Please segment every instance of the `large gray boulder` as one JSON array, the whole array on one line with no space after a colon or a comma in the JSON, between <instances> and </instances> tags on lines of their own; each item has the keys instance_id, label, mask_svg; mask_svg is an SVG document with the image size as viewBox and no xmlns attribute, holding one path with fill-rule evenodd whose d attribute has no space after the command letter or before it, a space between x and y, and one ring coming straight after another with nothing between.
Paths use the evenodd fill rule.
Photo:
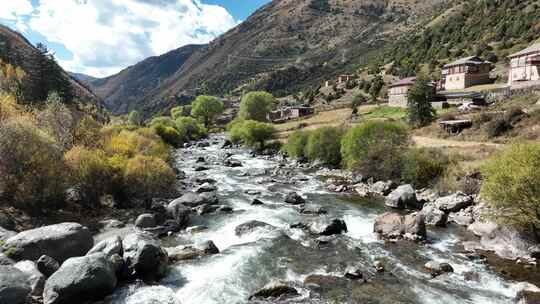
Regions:
<instances>
[{"instance_id":1,"label":"large gray boulder","mask_svg":"<svg viewBox=\"0 0 540 304\"><path fill-rule=\"evenodd\" d=\"M40 296L43 292L44 285L46 280L46 278L38 269L36 265L33 261L20 261L13 266L18 269L24 273L29 277L27 281L31 289L31 296Z\"/></svg>"},{"instance_id":2,"label":"large gray boulder","mask_svg":"<svg viewBox=\"0 0 540 304\"><path fill-rule=\"evenodd\" d=\"M426 238L426 230L424 216L420 213L414 213L404 216L397 213L387 212L376 218L374 226L374 232L380 235L381 237L389 239L396 239L403 238L413 240L421 240Z\"/></svg>"},{"instance_id":3,"label":"large gray boulder","mask_svg":"<svg viewBox=\"0 0 540 304\"><path fill-rule=\"evenodd\" d=\"M65 261L57 272L56 272L46 281L43 296L44 304L65 304L80 303L91 300L99 300L112 293L117 283L117 279L115 274L115 270L108 257L103 252L80 257L71 258Z\"/></svg>"},{"instance_id":4,"label":"large gray boulder","mask_svg":"<svg viewBox=\"0 0 540 304\"><path fill-rule=\"evenodd\" d=\"M430 273L432 277L436 277L445 273L455 272L454 271L453 267L449 264L435 261L428 261L424 266Z\"/></svg>"},{"instance_id":5,"label":"large gray boulder","mask_svg":"<svg viewBox=\"0 0 540 304\"><path fill-rule=\"evenodd\" d=\"M139 232L131 234L125 237L123 241L124 257L128 271L128 276L131 278L140 278L146 281L155 281L160 279L166 275L168 268L168 257L167 253L160 245L159 240L155 239L151 234Z\"/></svg>"},{"instance_id":6,"label":"large gray boulder","mask_svg":"<svg viewBox=\"0 0 540 304\"><path fill-rule=\"evenodd\" d=\"M61 263L70 257L83 256L93 247L93 239L89 230L85 227L77 223L62 223L59 224L47 226L22 232L8 239L3 246L4 250L10 250L10 257L16 260L36 260L43 255L48 255Z\"/></svg>"},{"instance_id":7,"label":"large gray boulder","mask_svg":"<svg viewBox=\"0 0 540 304\"><path fill-rule=\"evenodd\" d=\"M395 187L396 186L394 182L390 181L379 181L374 183L369 186L370 190L371 193L374 194L378 195L383 196L390 194L391 192Z\"/></svg>"},{"instance_id":8,"label":"large gray boulder","mask_svg":"<svg viewBox=\"0 0 540 304\"><path fill-rule=\"evenodd\" d=\"M294 192L292 192L288 194L285 199L285 202L292 205L298 205L306 203L305 199L303 198L298 194Z\"/></svg>"},{"instance_id":9,"label":"large gray boulder","mask_svg":"<svg viewBox=\"0 0 540 304\"><path fill-rule=\"evenodd\" d=\"M407 208L414 209L418 207L418 202L416 197L416 193L412 185L408 184L406 185L402 185L397 188L388 195L385 200L385 205L392 208L399 209L403 209Z\"/></svg>"},{"instance_id":10,"label":"large gray boulder","mask_svg":"<svg viewBox=\"0 0 540 304\"><path fill-rule=\"evenodd\" d=\"M29 296L32 290L30 285L28 282L29 276L20 270L12 266L0 266L0 303L13 304L24 304Z\"/></svg>"},{"instance_id":11,"label":"large gray boulder","mask_svg":"<svg viewBox=\"0 0 540 304\"><path fill-rule=\"evenodd\" d=\"M348 232L347 225L343 220L339 219L334 219L330 220L326 219L325 220L317 221L311 224L310 231L315 234L325 236L335 235Z\"/></svg>"},{"instance_id":12,"label":"large gray boulder","mask_svg":"<svg viewBox=\"0 0 540 304\"><path fill-rule=\"evenodd\" d=\"M189 246L180 246L173 248L167 248L168 256L171 261L176 261L189 260L198 258L214 254L218 254L219 250L215 244L211 241L207 241L202 243Z\"/></svg>"},{"instance_id":13,"label":"large gray boulder","mask_svg":"<svg viewBox=\"0 0 540 304\"><path fill-rule=\"evenodd\" d=\"M93 248L88 251L87 255L90 255L96 253L103 253L107 256L110 257L115 254L117 254L121 256L123 255L123 250L122 239L118 236L113 236L103 240L96 244Z\"/></svg>"},{"instance_id":14,"label":"large gray boulder","mask_svg":"<svg viewBox=\"0 0 540 304\"><path fill-rule=\"evenodd\" d=\"M428 203L422 208L421 212L424 216L426 225L433 226L445 227L447 223L448 219L448 215L443 211L439 209L436 205L432 203Z\"/></svg>"},{"instance_id":15,"label":"large gray boulder","mask_svg":"<svg viewBox=\"0 0 540 304\"><path fill-rule=\"evenodd\" d=\"M185 227L189 224L191 209L183 204L181 200L178 199L173 201L167 206L167 212L169 216L175 220L179 227Z\"/></svg>"},{"instance_id":16,"label":"large gray boulder","mask_svg":"<svg viewBox=\"0 0 540 304\"><path fill-rule=\"evenodd\" d=\"M180 204L189 207L197 207L204 204L217 204L218 200L217 196L215 192L205 192L201 193L187 192L179 198L172 201L169 205L173 204L175 205Z\"/></svg>"},{"instance_id":17,"label":"large gray boulder","mask_svg":"<svg viewBox=\"0 0 540 304\"><path fill-rule=\"evenodd\" d=\"M276 227L264 222L253 220L254 221L249 221L239 225L235 228L235 233L237 236L241 236L252 232L258 229L273 230L277 229L276 228Z\"/></svg>"},{"instance_id":18,"label":"large gray boulder","mask_svg":"<svg viewBox=\"0 0 540 304\"><path fill-rule=\"evenodd\" d=\"M434 203L437 208L447 213L453 212L457 212L472 205L474 203L474 199L472 196L465 194L461 192L456 193L443 197L438 198Z\"/></svg>"},{"instance_id":19,"label":"large gray boulder","mask_svg":"<svg viewBox=\"0 0 540 304\"><path fill-rule=\"evenodd\" d=\"M250 296L249 300L260 299L266 299L275 298L273 299L279 298L281 299L285 297L293 297L299 294L297 290L293 287L289 286L287 283L279 281L273 281L262 288Z\"/></svg>"}]
</instances>

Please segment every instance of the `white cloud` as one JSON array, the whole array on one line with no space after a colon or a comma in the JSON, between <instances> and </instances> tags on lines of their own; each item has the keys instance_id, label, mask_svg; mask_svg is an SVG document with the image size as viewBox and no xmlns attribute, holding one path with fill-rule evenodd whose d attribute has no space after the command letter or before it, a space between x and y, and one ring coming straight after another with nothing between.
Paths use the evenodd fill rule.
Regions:
<instances>
[{"instance_id":1,"label":"white cloud","mask_svg":"<svg viewBox=\"0 0 540 304\"><path fill-rule=\"evenodd\" d=\"M40 0L28 24L31 29L41 34L50 42L60 43L73 54L73 59L60 61L66 69L98 76L110 75L149 56L158 55L187 44L206 43L237 24L233 17L221 6L203 4L198 0Z\"/></svg>"},{"instance_id":2,"label":"white cloud","mask_svg":"<svg viewBox=\"0 0 540 304\"><path fill-rule=\"evenodd\" d=\"M32 4L31 4L30 0L0 0L1 4L0 15L0 19L15 20L20 16L30 14L33 10Z\"/></svg>"}]
</instances>

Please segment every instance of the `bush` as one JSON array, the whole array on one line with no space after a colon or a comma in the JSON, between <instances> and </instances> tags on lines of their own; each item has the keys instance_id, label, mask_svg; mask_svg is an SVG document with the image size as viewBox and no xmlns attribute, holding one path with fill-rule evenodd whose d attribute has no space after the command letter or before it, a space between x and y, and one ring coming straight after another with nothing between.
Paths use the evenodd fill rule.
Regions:
<instances>
[{"instance_id":1,"label":"bush","mask_svg":"<svg viewBox=\"0 0 540 304\"><path fill-rule=\"evenodd\" d=\"M402 160L401 177L402 181L412 184L417 188L422 188L434 185L440 177L444 174L449 162L448 157L440 151L435 149L416 148L412 148L405 153Z\"/></svg>"},{"instance_id":2,"label":"bush","mask_svg":"<svg viewBox=\"0 0 540 304\"><path fill-rule=\"evenodd\" d=\"M184 141L194 140L198 140L207 136L208 132L206 128L195 119L191 117L180 117L176 122L176 129L180 134L184 136Z\"/></svg>"},{"instance_id":3,"label":"bush","mask_svg":"<svg viewBox=\"0 0 540 304\"><path fill-rule=\"evenodd\" d=\"M73 130L75 127L75 122L70 111L63 102L62 98L55 92L51 92L47 98L46 105L43 110L37 112L36 118L39 128L54 138L57 143L60 144L63 149L68 150L73 144Z\"/></svg>"},{"instance_id":4,"label":"bush","mask_svg":"<svg viewBox=\"0 0 540 304\"><path fill-rule=\"evenodd\" d=\"M377 121L369 121L351 129L344 136L342 142L341 152L345 166L350 169L358 171L362 174L372 177L378 180L400 178L400 171L401 157L405 148L407 147L409 138L407 129L403 125L391 122Z\"/></svg>"},{"instance_id":5,"label":"bush","mask_svg":"<svg viewBox=\"0 0 540 304\"><path fill-rule=\"evenodd\" d=\"M126 158L130 158L134 157L138 154L160 158L166 161L170 159L170 149L152 129L140 129L136 131L122 131L118 134L111 137L107 140L104 146L106 153L110 156L117 154Z\"/></svg>"},{"instance_id":6,"label":"bush","mask_svg":"<svg viewBox=\"0 0 540 304\"><path fill-rule=\"evenodd\" d=\"M202 95L197 97L192 106L192 111L191 113L193 117L198 118L203 122L205 127L208 129L216 117L223 112L224 106L222 102L218 98L211 96L206 96Z\"/></svg>"},{"instance_id":7,"label":"bush","mask_svg":"<svg viewBox=\"0 0 540 304\"><path fill-rule=\"evenodd\" d=\"M113 168L109 163L104 151L96 149L92 150L82 147L76 146L66 153L65 158L66 163L70 170L70 182L73 182L78 188L81 195L82 202L91 207L97 207L101 196L107 194L110 189L114 173Z\"/></svg>"},{"instance_id":8,"label":"bush","mask_svg":"<svg viewBox=\"0 0 540 304\"><path fill-rule=\"evenodd\" d=\"M265 146L266 141L273 139L275 132L275 128L271 124L250 120L244 121L238 120L233 123L229 125L230 129L229 134L230 138L233 143L238 143L243 142L245 145L263 150Z\"/></svg>"},{"instance_id":9,"label":"bush","mask_svg":"<svg viewBox=\"0 0 540 304\"><path fill-rule=\"evenodd\" d=\"M186 135L179 132L174 128L158 124L153 126L153 127L155 131L161 138L164 142L176 148L181 147L184 142Z\"/></svg>"},{"instance_id":10,"label":"bush","mask_svg":"<svg viewBox=\"0 0 540 304\"><path fill-rule=\"evenodd\" d=\"M240 120L251 120L260 121L264 122L267 121L267 115L271 110L275 103L275 99L270 93L264 92L250 92L243 97L240 105L239 116Z\"/></svg>"},{"instance_id":11,"label":"bush","mask_svg":"<svg viewBox=\"0 0 540 304\"><path fill-rule=\"evenodd\" d=\"M33 208L37 210L55 208L63 202L65 190L65 167L61 148L54 140L31 123L23 119L13 119L0 123L0 199L7 202L13 202L14 206L21 208Z\"/></svg>"},{"instance_id":12,"label":"bush","mask_svg":"<svg viewBox=\"0 0 540 304\"><path fill-rule=\"evenodd\" d=\"M152 198L161 196L167 194L171 187L175 182L175 174L172 168L164 161L158 158L139 155L127 162L124 174L124 180L126 192L130 197L144 200L147 204Z\"/></svg>"},{"instance_id":13,"label":"bush","mask_svg":"<svg viewBox=\"0 0 540 304\"><path fill-rule=\"evenodd\" d=\"M486 198L489 204L494 210L493 216L500 222L537 230L540 224L540 169L540 144L536 143L529 144L516 144L494 157L485 164L482 169L482 173L484 177L484 181L481 192L483 197Z\"/></svg>"},{"instance_id":14,"label":"bush","mask_svg":"<svg viewBox=\"0 0 540 304\"><path fill-rule=\"evenodd\" d=\"M128 120L129 124L137 126L141 126L143 123L143 118L141 114L137 111L133 110L135 111L131 111L128 116Z\"/></svg>"},{"instance_id":15,"label":"bush","mask_svg":"<svg viewBox=\"0 0 540 304\"><path fill-rule=\"evenodd\" d=\"M288 139L286 144L283 146L283 150L292 158L302 158L306 156L306 146L308 142L309 132L298 130L293 133Z\"/></svg>"},{"instance_id":16,"label":"bush","mask_svg":"<svg viewBox=\"0 0 540 304\"><path fill-rule=\"evenodd\" d=\"M102 146L102 134L100 133L102 126L90 116L84 116L79 122L75 128L74 133L73 139L74 145L78 145L91 148L96 148Z\"/></svg>"},{"instance_id":17,"label":"bush","mask_svg":"<svg viewBox=\"0 0 540 304\"><path fill-rule=\"evenodd\" d=\"M341 129L333 127L323 127L310 132L305 149L306 156L311 161L315 161L317 160L323 162L324 164L336 166L340 164L341 160L341 155L340 151L341 147L341 139L343 135L343 131Z\"/></svg>"},{"instance_id":18,"label":"bush","mask_svg":"<svg viewBox=\"0 0 540 304\"><path fill-rule=\"evenodd\" d=\"M181 117L186 115L184 107L180 106L175 106L177 107L173 107L170 112L171 115L170 115L173 120L176 120Z\"/></svg>"},{"instance_id":19,"label":"bush","mask_svg":"<svg viewBox=\"0 0 540 304\"><path fill-rule=\"evenodd\" d=\"M488 123L486 127L487 129L487 133L490 138L498 137L509 131L513 128L509 121L508 121L504 118L500 117L500 118L495 119Z\"/></svg>"},{"instance_id":20,"label":"bush","mask_svg":"<svg viewBox=\"0 0 540 304\"><path fill-rule=\"evenodd\" d=\"M160 125L170 127L176 128L176 124L175 120L174 120L169 117L163 116L158 116L160 117L156 117L151 120L149 125L152 127L156 125Z\"/></svg>"}]
</instances>

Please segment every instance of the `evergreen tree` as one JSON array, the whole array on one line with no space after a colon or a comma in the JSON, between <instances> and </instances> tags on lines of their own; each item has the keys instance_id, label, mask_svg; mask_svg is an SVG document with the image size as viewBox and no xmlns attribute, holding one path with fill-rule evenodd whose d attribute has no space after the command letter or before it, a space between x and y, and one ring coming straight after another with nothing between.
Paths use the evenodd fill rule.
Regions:
<instances>
[{"instance_id":1,"label":"evergreen tree","mask_svg":"<svg viewBox=\"0 0 540 304\"><path fill-rule=\"evenodd\" d=\"M436 114L431 104L433 97L433 88L428 78L424 75L420 75L417 79L415 83L408 92L408 114L409 124L414 127L422 127L427 125L435 119Z\"/></svg>"}]
</instances>

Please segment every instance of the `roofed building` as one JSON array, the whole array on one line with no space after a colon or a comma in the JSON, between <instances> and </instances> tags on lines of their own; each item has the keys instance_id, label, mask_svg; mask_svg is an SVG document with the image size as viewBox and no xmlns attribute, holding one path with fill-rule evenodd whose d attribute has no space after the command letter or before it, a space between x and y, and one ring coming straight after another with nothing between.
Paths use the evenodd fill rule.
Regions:
<instances>
[{"instance_id":1,"label":"roofed building","mask_svg":"<svg viewBox=\"0 0 540 304\"><path fill-rule=\"evenodd\" d=\"M492 82L489 75L492 68L492 63L484 60L477 56L469 56L471 57L462 58L444 66L443 68L442 75L445 90L461 90L476 85L488 84Z\"/></svg>"},{"instance_id":2,"label":"roofed building","mask_svg":"<svg viewBox=\"0 0 540 304\"><path fill-rule=\"evenodd\" d=\"M409 77L400 80L391 84L389 87L388 95L389 99L389 106L396 107L407 107L408 99L408 93L409 89L413 86L416 80L416 77Z\"/></svg>"},{"instance_id":3,"label":"roofed building","mask_svg":"<svg viewBox=\"0 0 540 304\"><path fill-rule=\"evenodd\" d=\"M345 83L351 80L353 80L355 79L355 75L352 75L344 74L342 75L338 75L337 78L337 84L340 84Z\"/></svg>"},{"instance_id":4,"label":"roofed building","mask_svg":"<svg viewBox=\"0 0 540 304\"><path fill-rule=\"evenodd\" d=\"M510 55L509 57L511 61L509 75L508 84L511 85L515 84L519 82L534 81L540 81L540 43L537 43L523 50L516 53Z\"/></svg>"}]
</instances>

